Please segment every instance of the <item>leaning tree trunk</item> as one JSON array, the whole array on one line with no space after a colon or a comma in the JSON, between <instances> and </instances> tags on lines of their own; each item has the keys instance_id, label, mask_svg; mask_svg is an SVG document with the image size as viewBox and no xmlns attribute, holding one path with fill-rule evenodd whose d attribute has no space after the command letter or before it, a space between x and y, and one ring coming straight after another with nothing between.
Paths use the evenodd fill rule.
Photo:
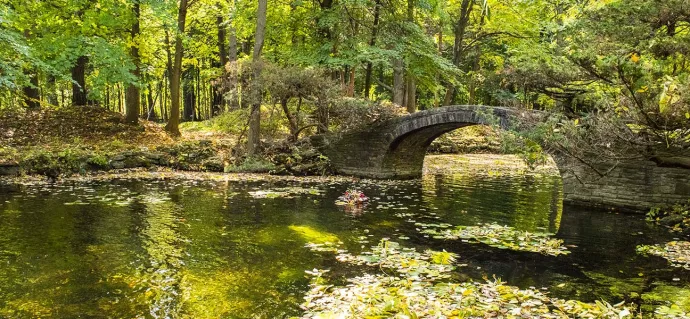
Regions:
<instances>
[{"instance_id":1,"label":"leaning tree trunk","mask_svg":"<svg viewBox=\"0 0 690 319\"><path fill-rule=\"evenodd\" d=\"M267 0L258 0L257 23L253 55L254 69L254 77L253 79L255 82L252 88L253 95L249 126L247 150L249 156L256 155L260 142L261 102L261 95L262 87L260 81L261 69L260 60L264 42L267 10Z\"/></svg>"},{"instance_id":2,"label":"leaning tree trunk","mask_svg":"<svg viewBox=\"0 0 690 319\"><path fill-rule=\"evenodd\" d=\"M140 1L134 1L133 10L134 18L130 35L132 43L131 52L131 57L135 67L132 73L136 82L140 81L141 70L141 66L139 52L140 19ZM141 106L139 83L131 83L127 86L125 98L126 110L125 122L133 124L137 124Z\"/></svg>"},{"instance_id":3,"label":"leaning tree trunk","mask_svg":"<svg viewBox=\"0 0 690 319\"><path fill-rule=\"evenodd\" d=\"M184 32L187 12L188 0L180 0L180 5L178 13L178 30L175 41L175 51L173 64L171 69L170 90L171 101L170 118L165 128L167 132L174 136L180 136L179 126L180 118L180 90L181 74L183 51L183 42L182 36Z\"/></svg>"}]
</instances>

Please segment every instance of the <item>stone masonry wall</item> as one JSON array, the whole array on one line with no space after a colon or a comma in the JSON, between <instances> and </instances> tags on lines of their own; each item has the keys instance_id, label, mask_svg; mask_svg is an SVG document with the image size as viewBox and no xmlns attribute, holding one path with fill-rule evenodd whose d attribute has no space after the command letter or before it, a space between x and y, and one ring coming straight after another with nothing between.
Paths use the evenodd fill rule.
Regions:
<instances>
[{"instance_id":1,"label":"stone masonry wall","mask_svg":"<svg viewBox=\"0 0 690 319\"><path fill-rule=\"evenodd\" d=\"M604 177L599 176L595 171L585 165L573 160L556 160L563 179L564 191L564 201L581 206L591 206L633 212L647 212L651 207L668 205L680 202L687 202L690 198L690 169L659 167L652 161L634 160L621 162L608 172L614 166L610 164L595 165L599 172L606 173Z\"/></svg>"}]
</instances>

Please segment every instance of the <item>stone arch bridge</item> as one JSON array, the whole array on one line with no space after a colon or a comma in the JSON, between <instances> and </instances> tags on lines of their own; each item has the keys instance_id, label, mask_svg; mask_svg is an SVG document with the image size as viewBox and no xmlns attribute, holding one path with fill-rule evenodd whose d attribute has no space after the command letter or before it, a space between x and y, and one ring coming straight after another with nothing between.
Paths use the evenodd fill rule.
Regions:
<instances>
[{"instance_id":1,"label":"stone arch bridge","mask_svg":"<svg viewBox=\"0 0 690 319\"><path fill-rule=\"evenodd\" d=\"M487 125L496 124L505 129L509 127L512 118L516 116L516 111L507 108L484 106L447 106L418 112L373 125L357 131L343 134L335 138L323 148L325 155L330 159L335 170L341 174L363 177L401 179L420 177L427 149L434 140L443 134L463 127L480 124Z\"/></svg>"},{"instance_id":2,"label":"stone arch bridge","mask_svg":"<svg viewBox=\"0 0 690 319\"><path fill-rule=\"evenodd\" d=\"M463 127L482 124L498 125L505 129L517 122L522 115L519 111L507 108L484 106L448 106L419 112L371 125L360 130L334 136L322 136L321 140L313 140L321 146L321 150L330 160L337 173L362 177L400 179L416 178L422 175L423 164L427 149L433 140L445 133ZM564 200L588 206L598 206L635 211L643 211L655 206L664 205L687 200L690 195L690 175L687 169L661 167L648 160L629 160L612 163L604 162L586 165L573 159L552 154L562 176Z\"/></svg>"}]
</instances>

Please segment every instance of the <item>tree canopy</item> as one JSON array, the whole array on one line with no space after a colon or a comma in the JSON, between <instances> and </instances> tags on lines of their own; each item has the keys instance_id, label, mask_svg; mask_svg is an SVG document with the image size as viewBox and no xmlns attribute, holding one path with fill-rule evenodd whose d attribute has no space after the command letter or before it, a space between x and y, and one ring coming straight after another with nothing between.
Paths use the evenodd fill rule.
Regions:
<instances>
[{"instance_id":1,"label":"tree canopy","mask_svg":"<svg viewBox=\"0 0 690 319\"><path fill-rule=\"evenodd\" d=\"M556 112L577 126L605 123L619 133L615 143L687 148L689 143L690 105L688 99L690 3L686 0L605 0L268 0L264 13L254 0L104 0L100 1L70 0L23 1L0 0L0 108L32 108L74 105L95 105L127 114L130 122L138 117L169 122L167 129L175 135L177 122L206 119L231 110L278 101L290 120L292 136L301 126L314 124L321 132L329 129L329 110L343 97L379 102L390 101L410 111L454 104L478 104L519 107ZM315 84L331 86L338 94L309 95ZM265 31L259 34L257 24L265 13ZM306 115L300 115L302 103L311 104ZM274 75L285 73L285 84ZM257 67L273 73L256 72ZM242 73L242 65L252 72ZM307 122L297 121L298 114ZM253 59L254 67L246 66Z\"/></svg>"}]
</instances>

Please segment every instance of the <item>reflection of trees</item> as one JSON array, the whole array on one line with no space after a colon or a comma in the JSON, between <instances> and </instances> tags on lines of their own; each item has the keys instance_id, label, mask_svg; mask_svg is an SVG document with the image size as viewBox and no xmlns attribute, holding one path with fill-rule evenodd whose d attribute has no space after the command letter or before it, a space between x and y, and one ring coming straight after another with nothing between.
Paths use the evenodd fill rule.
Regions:
<instances>
[{"instance_id":1,"label":"reflection of trees","mask_svg":"<svg viewBox=\"0 0 690 319\"><path fill-rule=\"evenodd\" d=\"M479 223L495 222L528 231L544 231L557 232L562 208L562 194L560 181L558 177L536 176L492 176L469 172L453 172L442 175L432 175L424 176L422 183L423 200L426 206L437 207L445 222L458 225L473 225Z\"/></svg>"}]
</instances>

